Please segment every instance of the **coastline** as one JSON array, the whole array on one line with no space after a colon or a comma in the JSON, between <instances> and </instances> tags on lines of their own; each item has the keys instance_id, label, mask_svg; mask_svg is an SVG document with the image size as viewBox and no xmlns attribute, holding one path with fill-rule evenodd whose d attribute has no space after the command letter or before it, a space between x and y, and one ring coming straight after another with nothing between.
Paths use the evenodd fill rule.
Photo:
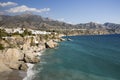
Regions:
<instances>
[{"instance_id":1,"label":"coastline","mask_svg":"<svg viewBox=\"0 0 120 80\"><path fill-rule=\"evenodd\" d=\"M36 59L34 63L34 59L33 62L29 62L29 59L28 62L24 63L28 66L27 71L27 72L19 70L14 70L13 68L11 72L7 72L4 74L0 73L0 79L5 80L32 80L32 78L33 78L35 73L32 71L32 69L35 64L36 63L40 62L37 60L36 62ZM65 35L63 36L64 35L60 36L59 35L59 39L51 39L41 44L40 42L40 45L36 47L37 46L33 46L28 49L30 50L26 49L28 48L28 45L30 41L29 40L28 38L27 42L28 40L29 42L27 43L24 44L27 44L27 45L22 46L25 47L22 49L25 49L24 54L27 55L25 54L30 55L27 53L31 52L30 53L31 56L28 57L32 59L31 57L35 57L40 58L40 57L45 49L48 48L56 48L54 47L58 46L58 42L64 41L65 39L64 40ZM73 35L71 36L75 36L77 35ZM32 54L36 54L35 55L31 55Z\"/></svg>"},{"instance_id":2,"label":"coastline","mask_svg":"<svg viewBox=\"0 0 120 80\"><path fill-rule=\"evenodd\" d=\"M25 37L18 37L18 36L13 38L9 37L4 39L1 39L2 42L0 42L4 45L6 45L6 42L4 41L11 40L11 41L8 42L11 42L12 41L13 43L16 47L10 48L5 48L4 50L0 50L0 72L1 76L0 74L0 79L5 80L30 80L32 75L34 75L32 71L32 69L34 65L35 64L39 62L40 62L40 57L44 51L45 49L50 48L55 48L60 43L57 43L62 41L64 40L60 37L62 36L56 36L58 37L54 39L54 38L46 40L43 37L43 43L39 36ZM18 45L17 42L21 42L22 44ZM5 73L7 74L2 74Z\"/></svg>"},{"instance_id":3,"label":"coastline","mask_svg":"<svg viewBox=\"0 0 120 80\"><path fill-rule=\"evenodd\" d=\"M33 69L33 68L35 64L27 63L28 68L26 74L27 75L23 77L22 80L32 80L34 78L35 72ZM36 53L39 57L40 60L40 57L43 53L45 50L43 50L41 51Z\"/></svg>"},{"instance_id":4,"label":"coastline","mask_svg":"<svg viewBox=\"0 0 120 80\"><path fill-rule=\"evenodd\" d=\"M0 74L0 79L3 80L32 80L33 77L35 73L34 72L32 69L33 68L35 64L30 63L26 63L28 67L27 71L15 70L13 70L9 72L10 71L2 72ZM40 57L45 50L43 50L41 51L36 53L39 57L40 60Z\"/></svg>"}]
</instances>

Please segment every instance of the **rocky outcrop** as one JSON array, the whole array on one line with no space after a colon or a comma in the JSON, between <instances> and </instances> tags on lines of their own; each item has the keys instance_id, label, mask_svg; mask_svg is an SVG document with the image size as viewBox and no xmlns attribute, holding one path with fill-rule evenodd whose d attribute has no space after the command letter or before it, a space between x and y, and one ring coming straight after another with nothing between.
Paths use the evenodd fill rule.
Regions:
<instances>
[{"instance_id":1,"label":"rocky outcrop","mask_svg":"<svg viewBox=\"0 0 120 80\"><path fill-rule=\"evenodd\" d=\"M9 48L9 50L8 48L4 54L5 57L4 62L9 62L7 63L14 62L18 61L23 60L24 55L23 55L19 49L15 48Z\"/></svg>"},{"instance_id":2,"label":"rocky outcrop","mask_svg":"<svg viewBox=\"0 0 120 80\"><path fill-rule=\"evenodd\" d=\"M53 40L49 40L49 41L45 43L46 48L53 48L59 45L57 44L59 43L54 42Z\"/></svg>"},{"instance_id":3,"label":"rocky outcrop","mask_svg":"<svg viewBox=\"0 0 120 80\"><path fill-rule=\"evenodd\" d=\"M4 45L5 49L4 50L0 50L0 72L9 71L16 70L20 70L27 71L28 66L27 65L26 63L32 63L32 64L40 62L39 55L38 53L42 50L44 50L46 48L53 48L59 45L58 44L57 42L62 41L62 39L58 38L60 39L50 39L47 41L48 40L44 40L44 42L41 41L38 36L28 36L26 37L12 37L1 39L2 41L0 43ZM12 45L14 45L14 47L9 47Z\"/></svg>"},{"instance_id":4,"label":"rocky outcrop","mask_svg":"<svg viewBox=\"0 0 120 80\"><path fill-rule=\"evenodd\" d=\"M27 63L36 63L40 61L36 53L32 53L29 51L26 53L25 54L24 61Z\"/></svg>"},{"instance_id":5,"label":"rocky outcrop","mask_svg":"<svg viewBox=\"0 0 120 80\"><path fill-rule=\"evenodd\" d=\"M21 69L26 71L27 69L28 68L24 68L24 69L20 67L27 66L22 60L24 59L24 54L22 53L21 52L19 49L15 48L10 48L8 49L3 51L3 53L1 53L0 57L0 61L1 65L0 66L2 65L7 67L6 68L18 70Z\"/></svg>"},{"instance_id":6,"label":"rocky outcrop","mask_svg":"<svg viewBox=\"0 0 120 80\"><path fill-rule=\"evenodd\" d=\"M27 71L28 65L27 67L26 63L36 63L40 61L36 53L34 51L34 53L30 51L25 51L25 52L20 50L16 48L10 48L6 50L5 50L0 53L0 65L1 63L0 68L0 72L4 71L8 71L12 69L17 70L22 70Z\"/></svg>"},{"instance_id":7,"label":"rocky outcrop","mask_svg":"<svg viewBox=\"0 0 120 80\"><path fill-rule=\"evenodd\" d=\"M23 62L19 67L20 70L27 71L28 67L26 64L26 63Z\"/></svg>"}]
</instances>

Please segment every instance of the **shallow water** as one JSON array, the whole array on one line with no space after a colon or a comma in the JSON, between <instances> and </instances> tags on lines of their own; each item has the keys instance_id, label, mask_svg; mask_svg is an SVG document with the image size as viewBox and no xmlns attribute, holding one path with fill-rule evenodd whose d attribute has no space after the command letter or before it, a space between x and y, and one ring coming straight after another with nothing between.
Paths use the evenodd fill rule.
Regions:
<instances>
[{"instance_id":1,"label":"shallow water","mask_svg":"<svg viewBox=\"0 0 120 80\"><path fill-rule=\"evenodd\" d=\"M41 62L34 66L34 70L37 71L33 80L120 80L120 35L105 35L103 36L69 36L68 38L72 39L72 41L68 41L62 42L60 43L59 47L58 47L54 49L47 49L43 54L41 57Z\"/></svg>"}]
</instances>

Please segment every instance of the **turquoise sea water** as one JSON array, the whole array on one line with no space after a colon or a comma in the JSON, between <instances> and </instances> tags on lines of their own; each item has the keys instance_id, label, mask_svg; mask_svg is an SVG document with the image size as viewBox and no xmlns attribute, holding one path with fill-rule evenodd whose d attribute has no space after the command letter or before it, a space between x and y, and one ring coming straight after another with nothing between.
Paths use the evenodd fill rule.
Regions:
<instances>
[{"instance_id":1,"label":"turquoise sea water","mask_svg":"<svg viewBox=\"0 0 120 80\"><path fill-rule=\"evenodd\" d=\"M59 47L58 47L54 49L48 49L45 51L41 57L41 62L36 65L35 64L34 70L38 71L37 72L33 80L120 80L120 35L103 35L99 36L69 36L68 38L72 39L72 41L65 41L60 43Z\"/></svg>"}]
</instances>

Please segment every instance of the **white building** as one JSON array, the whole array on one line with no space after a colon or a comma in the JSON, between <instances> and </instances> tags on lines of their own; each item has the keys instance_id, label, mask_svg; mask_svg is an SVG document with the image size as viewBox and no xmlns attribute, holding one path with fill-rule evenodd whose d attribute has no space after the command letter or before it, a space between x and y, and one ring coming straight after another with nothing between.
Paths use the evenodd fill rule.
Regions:
<instances>
[{"instance_id":1,"label":"white building","mask_svg":"<svg viewBox=\"0 0 120 80\"><path fill-rule=\"evenodd\" d=\"M0 29L6 29L4 30L8 33L13 33L17 32L21 34L24 32L25 28L21 29L23 28L4 28L0 27ZM29 29L27 30L32 32L32 34L51 34L51 32L42 31Z\"/></svg>"},{"instance_id":2,"label":"white building","mask_svg":"<svg viewBox=\"0 0 120 80\"><path fill-rule=\"evenodd\" d=\"M13 33L17 32L21 34L22 33L23 33L25 29L22 30L21 28L3 28L5 29L7 33Z\"/></svg>"},{"instance_id":3,"label":"white building","mask_svg":"<svg viewBox=\"0 0 120 80\"><path fill-rule=\"evenodd\" d=\"M51 34L51 32L41 31L35 30L31 30L32 34Z\"/></svg>"}]
</instances>

